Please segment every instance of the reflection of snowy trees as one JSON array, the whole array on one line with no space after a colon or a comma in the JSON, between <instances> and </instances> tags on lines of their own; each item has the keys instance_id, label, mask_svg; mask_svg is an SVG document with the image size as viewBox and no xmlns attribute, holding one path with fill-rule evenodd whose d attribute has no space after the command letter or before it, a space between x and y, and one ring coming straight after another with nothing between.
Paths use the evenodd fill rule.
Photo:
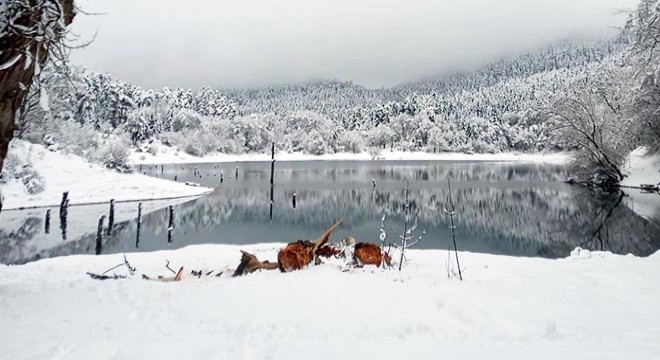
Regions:
<instances>
[{"instance_id":1,"label":"reflection of snowy trees","mask_svg":"<svg viewBox=\"0 0 660 360\"><path fill-rule=\"evenodd\" d=\"M41 229L42 225L42 220L37 218L28 218L23 226L17 231L9 233L5 233L0 229L0 263L23 263L51 257L64 256L76 254L94 254L96 239L96 234L92 233L82 236L72 241L67 241L53 247L45 249L38 249L33 242L27 241L32 239ZM130 222L124 222L119 224L116 224L114 228L117 234L112 237L104 239L104 247L109 250L119 248L118 243L124 240L120 234L125 233L130 226ZM29 233L20 231L27 227L29 228Z\"/></svg>"},{"instance_id":2,"label":"reflection of snowy trees","mask_svg":"<svg viewBox=\"0 0 660 360\"><path fill-rule=\"evenodd\" d=\"M274 222L277 226L307 229L322 229L333 219L343 218L346 227L357 229L369 224L377 226L383 213L387 215L389 225L396 229L402 220L403 202L403 182L406 177L413 180L411 192L411 211L420 222L420 228L430 227L440 237L440 229L446 229L447 225L442 213L448 195L443 181L450 173L456 186L454 192L459 230L464 237L488 243L489 248L502 253L552 257L565 255L576 246L600 249L600 241L592 236L596 228L602 228L603 249L648 255L660 246L657 239L653 238L654 231L660 231L660 224L642 219L623 206L615 206L609 197L596 196L585 189L566 186L558 182L564 178L562 171L548 167L524 166L500 166L481 164L459 165L451 167L416 166L402 172L401 168L373 167L333 169L279 170L277 176L280 185L276 187L276 204ZM268 189L264 182L251 186L225 189L221 192L178 207L177 218L182 227L191 229L212 229L222 232L222 224L239 223L249 227L249 223L265 223L268 218ZM166 214L162 212L147 215L144 222L153 232L166 226ZM289 198L294 191L297 195L297 210L292 210ZM259 170L253 170L247 174L257 178L266 178ZM372 191L371 178L378 178L378 188ZM355 234L374 239L377 233ZM612 215L603 216L613 207ZM240 238L246 234L231 234Z\"/></svg>"},{"instance_id":3,"label":"reflection of snowy trees","mask_svg":"<svg viewBox=\"0 0 660 360\"><path fill-rule=\"evenodd\" d=\"M0 229L0 262L4 259L13 259L29 257L34 251L29 241L31 239L42 229L42 219L34 217L29 217L20 223L18 228L14 229Z\"/></svg>"},{"instance_id":4,"label":"reflection of snowy trees","mask_svg":"<svg viewBox=\"0 0 660 360\"><path fill-rule=\"evenodd\" d=\"M527 256L564 257L576 246L619 253L631 253L646 256L660 248L660 243L655 236L660 230L659 222L642 219L624 206L612 207L612 199L595 197L585 189L568 187L559 189L531 186L518 189L476 188L461 188L454 191L457 213L456 223L461 241L483 243L474 249L498 253ZM356 230L358 238L376 241L382 213L387 215L388 230L400 229L404 204L403 189L374 190L364 189L337 190L297 190L298 202L297 210L293 210L282 192L275 213L274 226L296 229L323 229L332 219L343 218L347 228ZM188 232L222 232L226 223L238 223L244 231L227 236L248 239L250 224L266 224L268 220L267 188L238 190L227 193L218 193L176 207L177 227L177 238ZM442 212L448 193L443 189L411 189L411 217L419 219L419 229L430 228L423 247L443 247L434 241L448 241L447 224ZM0 245L3 261L22 261L44 257L94 252L94 234L89 234L79 239L36 253L20 245L27 228L23 228L3 236ZM115 230L115 237L105 246L110 252L131 250L135 244L133 222L123 222ZM160 210L143 216L143 228L155 234L163 234L167 224L167 210ZM373 225L374 233L360 232L364 224ZM602 229L593 237L596 228ZM612 210L609 216L603 215Z\"/></svg>"}]
</instances>

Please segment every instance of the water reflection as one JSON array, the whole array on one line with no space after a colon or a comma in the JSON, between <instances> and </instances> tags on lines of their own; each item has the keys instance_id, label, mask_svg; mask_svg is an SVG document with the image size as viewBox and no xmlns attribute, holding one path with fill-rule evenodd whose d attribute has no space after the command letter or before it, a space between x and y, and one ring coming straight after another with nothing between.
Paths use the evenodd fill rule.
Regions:
<instances>
[{"instance_id":1,"label":"water reflection","mask_svg":"<svg viewBox=\"0 0 660 360\"><path fill-rule=\"evenodd\" d=\"M239 180L235 175L236 164L201 164L143 168L147 174L215 187L215 192L202 198L174 206L176 223L172 244L167 244L168 210L144 211L138 251L149 251L201 243L246 244L268 242L284 242L298 238L313 238L336 218L345 221L337 236L351 235L363 241L378 241L381 215L386 214L386 230L390 238L396 238L403 226L404 188L406 179L411 181L411 210L421 229L427 229L427 235L418 248L448 248L450 239L448 220L443 213L448 196L446 180L450 175L456 210L457 234L460 248L469 251L522 256L564 257L576 246L646 256L660 248L660 223L657 219L640 216L623 204L624 194L604 193L561 183L568 175L561 166L517 164L423 162L409 163L347 162L308 162L304 163L278 163L276 169L273 220L269 220L270 191L269 186L270 163L239 164ZM40 218L25 218L24 223L9 230L0 214L0 262L22 262L41 257L94 252L94 221L84 227L90 227L75 240L32 251L24 246L21 251L15 251L16 243L31 241L43 235ZM119 222L103 249L104 253L136 251L136 220ZM658 195L649 195L648 202L660 202ZM296 196L296 208L291 204L294 192ZM129 218L136 219L137 203L133 213Z\"/></svg>"}]
</instances>

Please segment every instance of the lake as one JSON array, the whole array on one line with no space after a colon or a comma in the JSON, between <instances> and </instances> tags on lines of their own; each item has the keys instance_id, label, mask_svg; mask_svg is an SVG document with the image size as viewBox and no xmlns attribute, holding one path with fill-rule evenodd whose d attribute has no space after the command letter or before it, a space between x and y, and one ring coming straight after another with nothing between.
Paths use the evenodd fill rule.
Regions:
<instances>
[{"instance_id":1,"label":"lake","mask_svg":"<svg viewBox=\"0 0 660 360\"><path fill-rule=\"evenodd\" d=\"M136 238L137 203L117 204L113 233L104 240L103 253L116 253L170 249L201 243L248 244L313 239L337 219L343 219L343 225L332 237L333 242L349 235L360 241L378 242L381 227L386 231L388 241L397 240L404 227L405 189L409 182L410 226L417 224L414 239L424 236L416 248L448 248L451 238L447 210L449 194L447 179L451 178L458 250L505 255L553 258L565 257L576 247L647 256L660 249L660 213L636 211L636 203L651 204L651 209L660 209L660 195L635 193L633 197L622 193L608 193L562 183L571 175L560 165L513 163L420 161L408 162L308 161L308 162L276 162L273 216L270 220L270 166L269 162L141 166L134 169L148 175L216 188L212 194L193 200L144 202L139 243ZM64 230L59 221L57 208L53 208L49 234L45 232L44 216L47 209L7 211L0 214L0 263L23 263L46 257L94 253L98 217L109 210L107 205L71 206ZM168 205L174 206L175 222L172 243L167 243Z\"/></svg>"}]
</instances>

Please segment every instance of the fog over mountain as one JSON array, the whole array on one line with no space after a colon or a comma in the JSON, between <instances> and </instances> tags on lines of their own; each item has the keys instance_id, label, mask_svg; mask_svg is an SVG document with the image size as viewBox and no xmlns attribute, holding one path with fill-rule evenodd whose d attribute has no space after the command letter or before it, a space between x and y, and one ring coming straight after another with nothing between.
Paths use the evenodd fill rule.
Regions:
<instances>
[{"instance_id":1,"label":"fog over mountain","mask_svg":"<svg viewBox=\"0 0 660 360\"><path fill-rule=\"evenodd\" d=\"M98 34L91 46L73 52L73 62L101 72L108 72L121 79L145 87L179 86L188 87L244 88L275 84L296 83L319 79L350 80L369 87L390 86L456 70L470 70L505 57L514 56L567 40L587 40L612 36L627 18L616 11L632 8L638 0L443 0L439 1L423 0L395 1L389 0L225 0L221 1L199 0L180 1L166 0L83 0L78 3L83 10L101 14L79 16L74 24L74 31L81 36L81 42Z\"/></svg>"}]
</instances>

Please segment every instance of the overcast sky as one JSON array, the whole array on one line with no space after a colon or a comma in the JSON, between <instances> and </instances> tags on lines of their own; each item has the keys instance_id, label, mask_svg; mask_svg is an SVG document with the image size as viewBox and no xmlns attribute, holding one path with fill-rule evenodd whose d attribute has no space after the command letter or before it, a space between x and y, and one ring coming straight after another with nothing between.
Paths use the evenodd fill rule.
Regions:
<instances>
[{"instance_id":1,"label":"overcast sky","mask_svg":"<svg viewBox=\"0 0 660 360\"><path fill-rule=\"evenodd\" d=\"M626 20L624 16L614 16L616 10L633 8L639 0L283 0L76 0L83 10L106 13L102 15L79 15L74 22L74 31L87 40L98 32L96 39L89 47L73 52L73 62L97 71L108 72L121 79L145 87L192 87L239 88L327 79L350 80L371 87L389 86L455 70L470 69L501 58L526 52L567 39L588 39L609 36Z\"/></svg>"}]
</instances>

